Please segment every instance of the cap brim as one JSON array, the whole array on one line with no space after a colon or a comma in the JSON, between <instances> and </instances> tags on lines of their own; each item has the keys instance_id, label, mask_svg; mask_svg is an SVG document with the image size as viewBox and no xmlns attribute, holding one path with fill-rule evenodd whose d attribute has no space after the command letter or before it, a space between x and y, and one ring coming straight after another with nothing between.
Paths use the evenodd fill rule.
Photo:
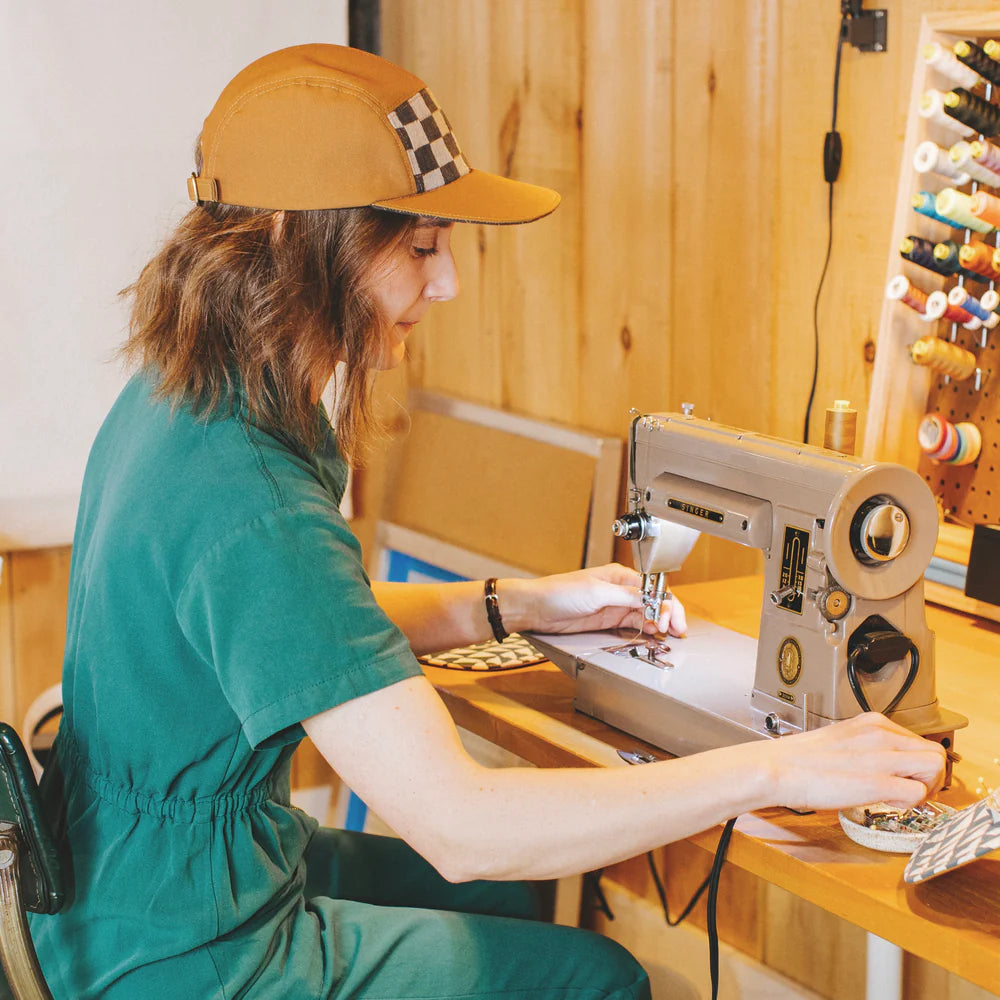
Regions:
<instances>
[{"instance_id":1,"label":"cap brim","mask_svg":"<svg viewBox=\"0 0 1000 1000\"><path fill-rule=\"evenodd\" d=\"M404 213L464 222L501 225L527 223L546 216L556 208L560 201L560 195L552 189L514 180L483 171L472 169L469 173L453 181L430 191L374 202L376 207Z\"/></svg>"}]
</instances>

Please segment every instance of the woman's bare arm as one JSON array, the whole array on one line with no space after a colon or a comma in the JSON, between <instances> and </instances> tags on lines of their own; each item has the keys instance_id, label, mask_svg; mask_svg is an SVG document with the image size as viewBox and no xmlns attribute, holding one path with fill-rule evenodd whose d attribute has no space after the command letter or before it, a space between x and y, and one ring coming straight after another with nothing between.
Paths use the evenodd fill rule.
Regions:
<instances>
[{"instance_id":1,"label":"woman's bare arm","mask_svg":"<svg viewBox=\"0 0 1000 1000\"><path fill-rule=\"evenodd\" d=\"M881 800L910 806L940 785L944 766L943 750L873 713L797 736L749 743L635 768L609 769L484 768L466 755L446 708L425 678L415 677L346 703L305 721L304 728L334 769L401 836L450 880L548 878L594 869L698 832L743 812L771 805L831 809Z\"/></svg>"},{"instance_id":2,"label":"woman's bare arm","mask_svg":"<svg viewBox=\"0 0 1000 1000\"><path fill-rule=\"evenodd\" d=\"M621 565L611 565L540 578L499 580L497 589L504 626L508 632L530 630L549 632L578 631L624 627L669 630L677 636L686 628L683 608L677 601L666 603L659 623L643 623L640 607L639 574ZM417 656L491 639L492 632L485 612L482 581L454 583L418 584L372 582L372 590L379 605L407 637Z\"/></svg>"}]
</instances>

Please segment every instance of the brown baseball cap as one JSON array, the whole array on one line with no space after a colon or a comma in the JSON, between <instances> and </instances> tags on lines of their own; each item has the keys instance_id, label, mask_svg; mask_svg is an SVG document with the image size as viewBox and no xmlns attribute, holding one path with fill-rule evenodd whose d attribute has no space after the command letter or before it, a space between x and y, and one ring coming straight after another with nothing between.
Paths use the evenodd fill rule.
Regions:
<instances>
[{"instance_id":1,"label":"brown baseball cap","mask_svg":"<svg viewBox=\"0 0 1000 1000\"><path fill-rule=\"evenodd\" d=\"M278 210L328 209L371 205L404 213L487 224L511 224L532 221L553 212L561 197L554 191L469 167L447 119L420 78L371 53L333 44L306 44L278 50L251 63L227 85L204 124L201 137L202 169L187 180L190 200Z\"/></svg>"}]
</instances>

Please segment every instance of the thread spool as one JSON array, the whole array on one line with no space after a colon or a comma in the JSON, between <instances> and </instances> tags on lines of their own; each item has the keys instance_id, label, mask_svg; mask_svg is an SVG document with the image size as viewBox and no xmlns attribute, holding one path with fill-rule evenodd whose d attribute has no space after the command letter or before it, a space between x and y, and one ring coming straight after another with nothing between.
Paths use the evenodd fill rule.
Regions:
<instances>
[{"instance_id":1,"label":"thread spool","mask_svg":"<svg viewBox=\"0 0 1000 1000\"><path fill-rule=\"evenodd\" d=\"M977 330L981 328L982 324L980 320L964 309L954 305L948 301L948 295L943 291L936 291L928 294L924 315L929 322L943 318L950 322L959 324L969 330Z\"/></svg>"},{"instance_id":2,"label":"thread spool","mask_svg":"<svg viewBox=\"0 0 1000 1000\"><path fill-rule=\"evenodd\" d=\"M912 284L905 275L899 274L889 281L886 288L886 297L891 300L900 301L923 316L926 312L926 308L928 297L927 293Z\"/></svg>"},{"instance_id":3,"label":"thread spool","mask_svg":"<svg viewBox=\"0 0 1000 1000\"><path fill-rule=\"evenodd\" d=\"M935 209L937 213L951 220L953 226L967 228L980 233L987 233L993 230L993 225L973 215L971 211L970 196L951 188L944 188L935 198Z\"/></svg>"},{"instance_id":4,"label":"thread spool","mask_svg":"<svg viewBox=\"0 0 1000 1000\"><path fill-rule=\"evenodd\" d=\"M978 366L976 356L971 352L955 344L932 335L926 335L910 345L909 350L912 361L918 365L928 367L942 374L957 380L964 380L974 375Z\"/></svg>"},{"instance_id":5,"label":"thread spool","mask_svg":"<svg viewBox=\"0 0 1000 1000\"><path fill-rule=\"evenodd\" d=\"M935 173L953 180L957 186L962 186L970 180L969 174L956 168L952 162L948 152L931 140L926 140L918 145L914 153L913 164L915 171L920 174L929 173Z\"/></svg>"},{"instance_id":6,"label":"thread spool","mask_svg":"<svg viewBox=\"0 0 1000 1000\"><path fill-rule=\"evenodd\" d=\"M940 415L928 413L922 420L918 428L918 444L930 460L940 463L961 466L972 464L979 456L982 446L982 439L978 428L970 422L953 424Z\"/></svg>"},{"instance_id":7,"label":"thread spool","mask_svg":"<svg viewBox=\"0 0 1000 1000\"><path fill-rule=\"evenodd\" d=\"M986 167L972 156L972 144L963 140L956 143L949 149L949 157L956 168L968 173L974 181L994 187L1000 186L1000 175Z\"/></svg>"},{"instance_id":8,"label":"thread spool","mask_svg":"<svg viewBox=\"0 0 1000 1000\"><path fill-rule=\"evenodd\" d=\"M987 136L992 136L1000 132L1000 108L964 88L958 87L944 94L943 101L944 113L967 125L973 130Z\"/></svg>"},{"instance_id":9,"label":"thread spool","mask_svg":"<svg viewBox=\"0 0 1000 1000\"><path fill-rule=\"evenodd\" d=\"M912 208L918 213L926 217L937 221L949 227L953 227L951 220L937 214L935 206L936 195L928 191L921 191L916 193L912 196L911 203Z\"/></svg>"},{"instance_id":10,"label":"thread spool","mask_svg":"<svg viewBox=\"0 0 1000 1000\"><path fill-rule=\"evenodd\" d=\"M997 312L1000 305L1000 293L991 288L981 295L980 301L984 308L988 309L993 312Z\"/></svg>"},{"instance_id":11,"label":"thread spool","mask_svg":"<svg viewBox=\"0 0 1000 1000\"><path fill-rule=\"evenodd\" d=\"M980 81L980 76L975 70L960 61L954 52L936 42L932 42L925 45L922 50L922 56L926 65L932 68L957 85L970 88L976 86Z\"/></svg>"},{"instance_id":12,"label":"thread spool","mask_svg":"<svg viewBox=\"0 0 1000 1000\"><path fill-rule=\"evenodd\" d=\"M968 205L970 213L975 217L995 227L1000 226L1000 198L983 191L976 191L970 198Z\"/></svg>"},{"instance_id":13,"label":"thread spool","mask_svg":"<svg viewBox=\"0 0 1000 1000\"><path fill-rule=\"evenodd\" d=\"M950 239L933 244L933 256L939 267L946 269L948 273L955 274L962 270L959 258L959 245Z\"/></svg>"},{"instance_id":14,"label":"thread spool","mask_svg":"<svg viewBox=\"0 0 1000 1000\"><path fill-rule=\"evenodd\" d=\"M857 411L851 408L849 401L845 400L835 400L832 407L827 408L825 418L824 441L824 448L853 456L855 452L857 423Z\"/></svg>"},{"instance_id":15,"label":"thread spool","mask_svg":"<svg viewBox=\"0 0 1000 1000\"><path fill-rule=\"evenodd\" d=\"M935 244L933 252L935 260L942 270L946 270L951 274L960 275L965 278L977 282L986 282L986 278L978 272L971 270L966 270L962 265L960 257L961 246L950 239Z\"/></svg>"},{"instance_id":16,"label":"thread spool","mask_svg":"<svg viewBox=\"0 0 1000 1000\"><path fill-rule=\"evenodd\" d=\"M974 317L978 318L987 329L993 329L1000 321L1000 316L984 307L978 299L973 296L964 288L956 285L948 294L948 302L952 305L971 313Z\"/></svg>"},{"instance_id":17,"label":"thread spool","mask_svg":"<svg viewBox=\"0 0 1000 1000\"><path fill-rule=\"evenodd\" d=\"M977 274L981 280L995 280L1000 279L1000 264L994 260L997 251L990 245L980 242L963 244L958 251L960 265L967 271L971 271Z\"/></svg>"},{"instance_id":18,"label":"thread spool","mask_svg":"<svg viewBox=\"0 0 1000 1000\"><path fill-rule=\"evenodd\" d=\"M974 135L977 130L956 115L952 113L947 104L946 93L933 89L924 92L919 102L918 113L921 117L962 137L968 137Z\"/></svg>"},{"instance_id":19,"label":"thread spool","mask_svg":"<svg viewBox=\"0 0 1000 1000\"><path fill-rule=\"evenodd\" d=\"M1000 147L987 140L979 139L970 143L970 150L973 160L979 163L987 169L1000 174Z\"/></svg>"},{"instance_id":20,"label":"thread spool","mask_svg":"<svg viewBox=\"0 0 1000 1000\"><path fill-rule=\"evenodd\" d=\"M989 82L993 84L1000 84L1000 63L988 55L985 50L970 40L963 40L956 43L953 48L953 52L961 62L972 69Z\"/></svg>"},{"instance_id":21,"label":"thread spool","mask_svg":"<svg viewBox=\"0 0 1000 1000\"><path fill-rule=\"evenodd\" d=\"M941 275L949 276L955 272L936 259L934 251L935 244L931 241L915 235L907 235L900 243L899 253L903 258Z\"/></svg>"}]
</instances>

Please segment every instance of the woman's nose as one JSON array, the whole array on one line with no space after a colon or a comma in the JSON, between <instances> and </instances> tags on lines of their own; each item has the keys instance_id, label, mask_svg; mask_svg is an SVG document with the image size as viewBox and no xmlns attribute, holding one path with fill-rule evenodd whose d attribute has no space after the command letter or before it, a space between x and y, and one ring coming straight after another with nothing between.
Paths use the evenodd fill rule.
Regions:
<instances>
[{"instance_id":1,"label":"woman's nose","mask_svg":"<svg viewBox=\"0 0 1000 1000\"><path fill-rule=\"evenodd\" d=\"M425 287L424 294L430 301L440 302L452 300L458 295L460 288L458 272L451 250L449 248L438 253L432 260L432 273Z\"/></svg>"}]
</instances>

